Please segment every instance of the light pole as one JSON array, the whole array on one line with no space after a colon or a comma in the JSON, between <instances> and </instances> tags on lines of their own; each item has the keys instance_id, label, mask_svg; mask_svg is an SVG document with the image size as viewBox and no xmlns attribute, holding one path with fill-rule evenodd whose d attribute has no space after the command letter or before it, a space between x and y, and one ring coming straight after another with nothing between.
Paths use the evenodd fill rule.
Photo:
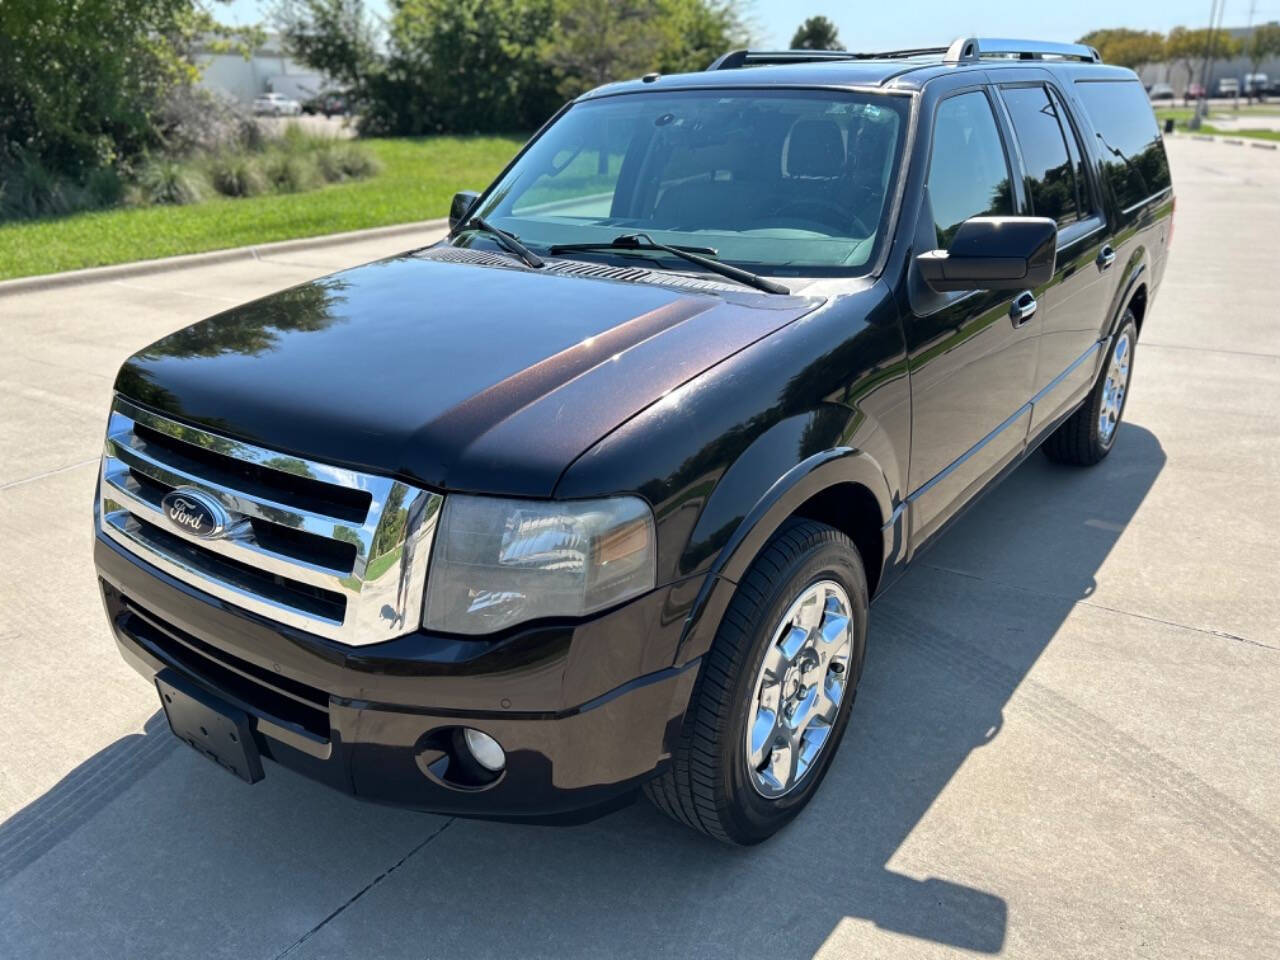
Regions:
<instances>
[{"instance_id":1,"label":"light pole","mask_svg":"<svg viewBox=\"0 0 1280 960\"><path fill-rule=\"evenodd\" d=\"M1189 129L1194 130L1199 129L1204 118L1207 114L1207 104L1209 92L1209 76L1213 45L1215 38L1215 25L1219 15L1220 0L1211 0L1211 11L1206 38L1205 52L1201 72L1201 84L1202 92L1197 102L1193 115L1188 124ZM1221 4L1225 6L1225 0L1221 0Z\"/></svg>"}]
</instances>

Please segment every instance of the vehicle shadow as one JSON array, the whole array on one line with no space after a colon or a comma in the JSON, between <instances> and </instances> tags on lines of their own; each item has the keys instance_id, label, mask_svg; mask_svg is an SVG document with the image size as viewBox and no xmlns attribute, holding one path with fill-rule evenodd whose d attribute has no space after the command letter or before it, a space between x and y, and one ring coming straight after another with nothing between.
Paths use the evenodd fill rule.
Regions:
<instances>
[{"instance_id":1,"label":"vehicle shadow","mask_svg":"<svg viewBox=\"0 0 1280 960\"><path fill-rule=\"evenodd\" d=\"M1124 425L1112 457L1093 470L1074 470L1034 456L963 518L874 608L868 664L851 725L825 785L809 809L783 833L756 849L731 849L677 827L642 802L584 827L551 828L462 821L360 804L275 767L253 791L175 742L157 713L143 731L101 751L0 827L0 930L3 956L513 956L813 956L841 924L862 922L933 943L990 954L1002 950L1012 918L998 868L975 884L953 874L946 850L959 841L967 852L999 838L930 833L926 815L967 760L1001 734L1006 705L1077 602L1093 593L1096 573L1161 472L1166 458L1156 437L1142 426Z\"/></svg>"}]
</instances>

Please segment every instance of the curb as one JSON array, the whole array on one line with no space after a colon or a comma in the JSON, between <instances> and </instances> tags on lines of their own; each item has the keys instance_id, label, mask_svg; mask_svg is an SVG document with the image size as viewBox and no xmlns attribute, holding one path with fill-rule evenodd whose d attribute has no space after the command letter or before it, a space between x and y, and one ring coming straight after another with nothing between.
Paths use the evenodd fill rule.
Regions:
<instances>
[{"instance_id":1,"label":"curb","mask_svg":"<svg viewBox=\"0 0 1280 960\"><path fill-rule=\"evenodd\" d=\"M1274 151L1280 149L1280 144L1261 140L1201 134L1184 134L1180 133L1176 136L1184 136L1194 140L1208 142L1218 142L1235 146L1248 146L1252 148Z\"/></svg>"},{"instance_id":2,"label":"curb","mask_svg":"<svg viewBox=\"0 0 1280 960\"><path fill-rule=\"evenodd\" d=\"M318 249L366 240L418 233L447 226L447 220L442 218L402 224L190 254L11 279L0 282L0 296L53 289L61 287L164 272L243 259L261 259L278 254Z\"/></svg>"}]
</instances>

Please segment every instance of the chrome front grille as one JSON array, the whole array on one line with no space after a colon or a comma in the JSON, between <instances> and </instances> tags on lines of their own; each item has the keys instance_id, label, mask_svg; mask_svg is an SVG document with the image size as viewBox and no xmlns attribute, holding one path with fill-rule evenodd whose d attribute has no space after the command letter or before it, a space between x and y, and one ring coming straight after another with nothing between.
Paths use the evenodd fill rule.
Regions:
<instances>
[{"instance_id":1,"label":"chrome front grille","mask_svg":"<svg viewBox=\"0 0 1280 960\"><path fill-rule=\"evenodd\" d=\"M110 415L101 472L99 515L102 532L126 549L170 575L217 598L277 622L351 645L365 645L390 639L418 628L428 560L442 496L394 480L318 463L250 445L160 416L117 396ZM160 501L179 488L198 492L218 502L230 520L218 535L206 538L170 521Z\"/></svg>"}]
</instances>

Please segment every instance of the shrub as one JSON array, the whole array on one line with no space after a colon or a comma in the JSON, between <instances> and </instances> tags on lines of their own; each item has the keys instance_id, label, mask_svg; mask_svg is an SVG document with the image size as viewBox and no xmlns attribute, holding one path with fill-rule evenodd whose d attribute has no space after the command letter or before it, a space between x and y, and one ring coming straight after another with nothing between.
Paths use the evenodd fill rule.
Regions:
<instances>
[{"instance_id":1,"label":"shrub","mask_svg":"<svg viewBox=\"0 0 1280 960\"><path fill-rule=\"evenodd\" d=\"M14 144L6 154L0 154L0 219L30 218L63 214L78 208L83 204L83 192L67 179L59 176L43 163L35 154Z\"/></svg>"},{"instance_id":2,"label":"shrub","mask_svg":"<svg viewBox=\"0 0 1280 960\"><path fill-rule=\"evenodd\" d=\"M338 148L339 158L343 172L350 178L363 178L372 176L379 172L381 167L376 157L365 148L348 142Z\"/></svg>"},{"instance_id":3,"label":"shrub","mask_svg":"<svg viewBox=\"0 0 1280 960\"><path fill-rule=\"evenodd\" d=\"M260 126L247 106L201 88L185 85L170 91L157 118L162 134L164 152L181 157L214 153L225 150L261 149L265 141Z\"/></svg>"},{"instance_id":4,"label":"shrub","mask_svg":"<svg viewBox=\"0 0 1280 960\"><path fill-rule=\"evenodd\" d=\"M199 202L207 195L207 186L198 169L162 155L147 162L138 176L138 185L143 203L184 205Z\"/></svg>"},{"instance_id":5,"label":"shrub","mask_svg":"<svg viewBox=\"0 0 1280 960\"><path fill-rule=\"evenodd\" d=\"M336 144L336 140L332 137L308 132L299 123L290 121L286 124L276 141L276 145L289 153L310 153Z\"/></svg>"},{"instance_id":6,"label":"shrub","mask_svg":"<svg viewBox=\"0 0 1280 960\"><path fill-rule=\"evenodd\" d=\"M124 163L86 168L81 180L56 173L36 152L18 145L0 146L0 220L54 216L125 203L132 205L197 203L213 192L232 197L256 196L265 192L291 193L309 189L323 183L368 177L379 171L377 156L360 144L311 133L297 124L289 124L276 136L266 138L251 117L241 126L235 110L228 110L200 125L193 105L203 101L198 98L171 98L170 135L164 152L145 156L140 168ZM213 150L203 144L221 144Z\"/></svg>"},{"instance_id":7,"label":"shrub","mask_svg":"<svg viewBox=\"0 0 1280 960\"><path fill-rule=\"evenodd\" d=\"M315 153L316 164L325 180L332 182L339 182L343 180L370 176L378 172L379 164L375 157L367 150L355 144L349 143L335 143L319 148Z\"/></svg>"},{"instance_id":8,"label":"shrub","mask_svg":"<svg viewBox=\"0 0 1280 960\"><path fill-rule=\"evenodd\" d=\"M262 125L250 114L245 116L239 126L239 147L249 151L260 151L264 149L268 138L264 132Z\"/></svg>"},{"instance_id":9,"label":"shrub","mask_svg":"<svg viewBox=\"0 0 1280 960\"><path fill-rule=\"evenodd\" d=\"M318 172L325 181L332 182L338 182L345 178L336 146L326 146L315 151L314 157Z\"/></svg>"},{"instance_id":10,"label":"shrub","mask_svg":"<svg viewBox=\"0 0 1280 960\"><path fill-rule=\"evenodd\" d=\"M96 207L104 207L113 206L121 202L124 194L124 183L118 171L112 167L99 167L92 171L86 180L83 191L86 204Z\"/></svg>"},{"instance_id":11,"label":"shrub","mask_svg":"<svg viewBox=\"0 0 1280 960\"><path fill-rule=\"evenodd\" d=\"M213 155L209 162L209 177L216 191L230 197L245 197L259 195L266 190L266 181L255 157L245 152L228 152Z\"/></svg>"},{"instance_id":12,"label":"shrub","mask_svg":"<svg viewBox=\"0 0 1280 960\"><path fill-rule=\"evenodd\" d=\"M280 151L268 155L263 164L263 172L270 187L277 192L290 193L307 189L315 184L317 177L317 172L313 161L305 154L296 154Z\"/></svg>"}]
</instances>

